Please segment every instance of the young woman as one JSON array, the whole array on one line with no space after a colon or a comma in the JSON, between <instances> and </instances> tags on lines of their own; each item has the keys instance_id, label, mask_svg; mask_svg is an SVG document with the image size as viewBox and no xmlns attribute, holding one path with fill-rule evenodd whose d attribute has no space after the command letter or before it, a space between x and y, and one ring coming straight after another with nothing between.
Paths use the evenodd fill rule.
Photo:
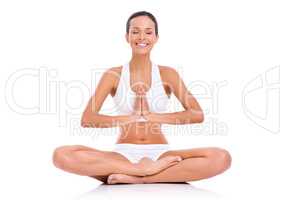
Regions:
<instances>
[{"instance_id":1,"label":"young woman","mask_svg":"<svg viewBox=\"0 0 285 200\"><path fill-rule=\"evenodd\" d=\"M114 147L113 151L104 151L79 145L61 146L54 151L53 160L56 167L71 173L92 177L109 184L122 183L147 183L170 182L186 182L208 178L221 173L230 167L231 157L227 150L215 147L174 150L170 147L160 128L162 123L171 124L201 123L204 118L201 108L196 100L188 90L176 70L170 67L157 65L151 61L150 54L159 37L157 21L151 13L144 11L133 14L128 18L126 29L126 39L132 50L132 57L130 61L122 66L110 68L103 75L83 114L81 122L83 127L120 127L120 134ZM99 114L100 109L105 99L110 94L118 108L119 115L111 116ZM186 110L172 113L165 113L171 92L175 95Z\"/></svg>"}]
</instances>

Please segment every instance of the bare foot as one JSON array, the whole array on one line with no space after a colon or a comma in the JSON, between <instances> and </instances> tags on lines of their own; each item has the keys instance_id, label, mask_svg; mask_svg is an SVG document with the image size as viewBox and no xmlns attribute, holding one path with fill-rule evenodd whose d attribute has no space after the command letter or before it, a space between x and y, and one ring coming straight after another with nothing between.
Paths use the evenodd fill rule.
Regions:
<instances>
[{"instance_id":1,"label":"bare foot","mask_svg":"<svg viewBox=\"0 0 285 200\"><path fill-rule=\"evenodd\" d=\"M150 175L152 175L158 173L163 170L180 162L183 159L179 156L167 156L155 161L154 161L149 158L145 157L140 160L138 164L138 165L141 169L145 171L145 176ZM139 176L135 176L123 174L112 174L108 176L107 183L110 184L124 183L135 184L143 184L143 178Z\"/></svg>"},{"instance_id":2,"label":"bare foot","mask_svg":"<svg viewBox=\"0 0 285 200\"><path fill-rule=\"evenodd\" d=\"M142 158L138 164L140 168L141 167L144 170L146 175L152 175L158 173L163 170L180 162L183 159L179 156L167 156L155 161L151 160L151 159L146 157Z\"/></svg>"},{"instance_id":3,"label":"bare foot","mask_svg":"<svg viewBox=\"0 0 285 200\"><path fill-rule=\"evenodd\" d=\"M112 174L108 176L107 183L110 184L124 183L137 184L142 184L143 182L141 177L128 175L122 174Z\"/></svg>"}]
</instances>

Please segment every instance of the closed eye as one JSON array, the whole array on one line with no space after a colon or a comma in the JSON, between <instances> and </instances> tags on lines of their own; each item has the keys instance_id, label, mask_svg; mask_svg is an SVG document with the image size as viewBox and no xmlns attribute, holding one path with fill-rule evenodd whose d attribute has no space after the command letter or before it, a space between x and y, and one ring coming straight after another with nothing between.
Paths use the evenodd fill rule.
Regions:
<instances>
[{"instance_id":1,"label":"closed eye","mask_svg":"<svg viewBox=\"0 0 285 200\"><path fill-rule=\"evenodd\" d=\"M132 32L133 34L137 34L139 32ZM150 34L148 35L152 34L152 32L149 32L145 34Z\"/></svg>"}]
</instances>

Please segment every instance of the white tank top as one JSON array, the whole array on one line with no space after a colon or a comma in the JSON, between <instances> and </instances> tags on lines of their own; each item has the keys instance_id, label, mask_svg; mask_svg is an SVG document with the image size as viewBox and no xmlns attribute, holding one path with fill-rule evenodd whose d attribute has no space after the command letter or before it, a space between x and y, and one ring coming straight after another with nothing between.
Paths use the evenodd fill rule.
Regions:
<instances>
[{"instance_id":1,"label":"white tank top","mask_svg":"<svg viewBox=\"0 0 285 200\"><path fill-rule=\"evenodd\" d=\"M115 96L112 96L117 109L117 113L121 115L130 114L133 110L134 105L134 101L136 96L135 92L131 89L130 84L130 69L129 62L123 65L119 82L116 92ZM163 113L167 111L170 99L165 92L161 78L158 65L152 63L151 86L149 90L147 91L146 96L148 103L150 112Z\"/></svg>"}]
</instances>

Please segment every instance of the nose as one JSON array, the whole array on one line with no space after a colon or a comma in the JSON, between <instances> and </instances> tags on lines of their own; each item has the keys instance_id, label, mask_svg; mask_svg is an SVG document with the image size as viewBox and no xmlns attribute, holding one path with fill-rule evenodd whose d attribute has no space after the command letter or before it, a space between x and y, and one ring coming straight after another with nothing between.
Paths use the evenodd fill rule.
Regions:
<instances>
[{"instance_id":1,"label":"nose","mask_svg":"<svg viewBox=\"0 0 285 200\"><path fill-rule=\"evenodd\" d=\"M139 37L142 41L143 40L145 36L144 33L141 32L139 35Z\"/></svg>"}]
</instances>

